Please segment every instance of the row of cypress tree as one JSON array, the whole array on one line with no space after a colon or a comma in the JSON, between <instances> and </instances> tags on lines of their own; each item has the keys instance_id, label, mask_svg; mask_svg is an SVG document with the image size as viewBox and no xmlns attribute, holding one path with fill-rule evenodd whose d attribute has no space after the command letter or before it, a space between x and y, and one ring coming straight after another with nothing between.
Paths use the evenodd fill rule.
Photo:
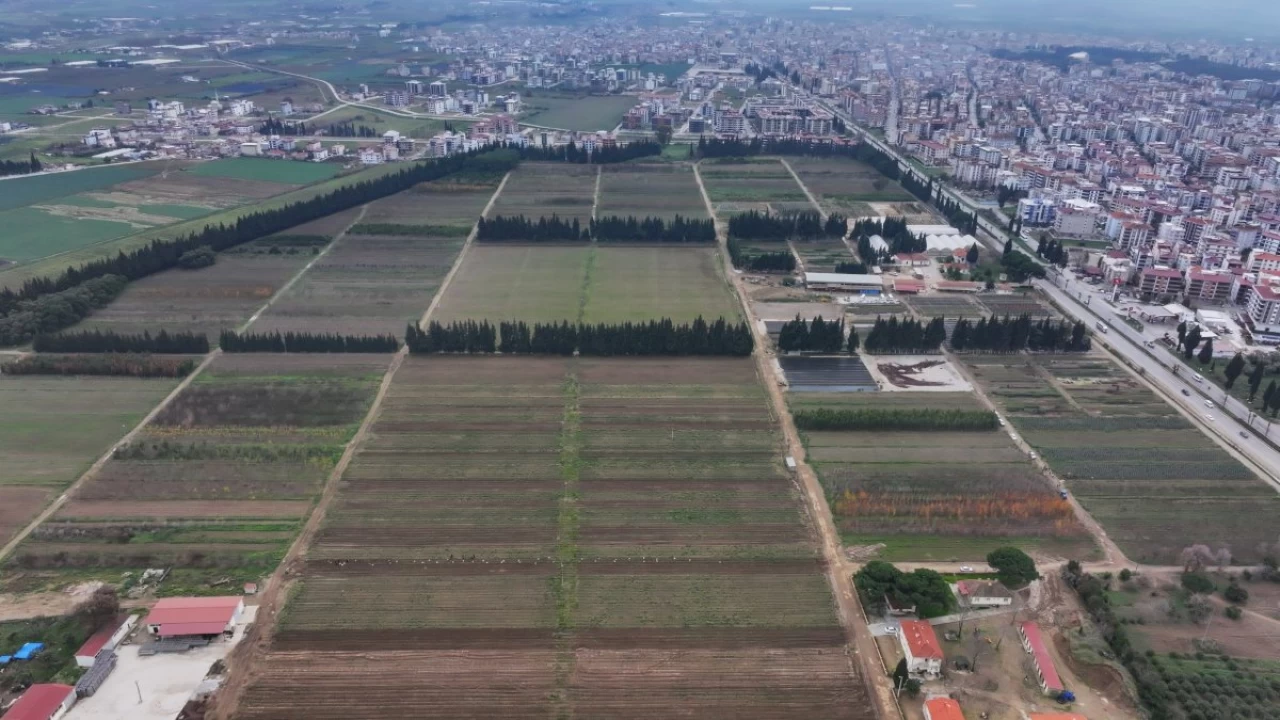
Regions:
<instances>
[{"instance_id":1,"label":"row of cypress tree","mask_svg":"<svg viewBox=\"0 0 1280 720\"><path fill-rule=\"evenodd\" d=\"M715 224L711 219L702 220L687 218L678 215L669 220L659 217L610 216L589 220L585 228L577 218L566 220L553 213L550 217L542 216L535 220L522 215L481 218L478 222L477 239L481 241L514 242L585 242L594 239L604 242L641 242L706 243L715 242Z\"/></svg>"},{"instance_id":2,"label":"row of cypress tree","mask_svg":"<svg viewBox=\"0 0 1280 720\"><path fill-rule=\"evenodd\" d=\"M783 241L792 238L843 237L847 229L847 219L842 215L832 212L825 221L817 211L804 211L795 213L773 214L751 210L731 217L728 224L729 236L752 240Z\"/></svg>"},{"instance_id":3,"label":"row of cypress tree","mask_svg":"<svg viewBox=\"0 0 1280 720\"><path fill-rule=\"evenodd\" d=\"M1063 352L1083 352L1090 349L1091 343L1085 323L1045 318L1033 322L1030 315L980 318L976 322L965 318L960 319L952 330L950 345L954 351L1017 352L1026 349L1034 351Z\"/></svg>"},{"instance_id":4,"label":"row of cypress tree","mask_svg":"<svg viewBox=\"0 0 1280 720\"><path fill-rule=\"evenodd\" d=\"M872 353L901 353L936 352L946 338L946 331L944 318L936 317L926 323L912 318L900 319L896 316L890 316L887 320L878 316L863 345L866 351Z\"/></svg>"},{"instance_id":5,"label":"row of cypress tree","mask_svg":"<svg viewBox=\"0 0 1280 720\"><path fill-rule=\"evenodd\" d=\"M390 334L367 336L346 335L327 333L299 333L293 332L279 333L239 333L229 330L223 330L218 343L224 352L233 353L267 352L280 353L394 353L400 348L396 337Z\"/></svg>"},{"instance_id":6,"label":"row of cypress tree","mask_svg":"<svg viewBox=\"0 0 1280 720\"><path fill-rule=\"evenodd\" d=\"M729 257L734 267L740 269L752 272L791 272L796 269L797 263L795 256L788 250L752 254L743 249L737 239L729 236L726 245Z\"/></svg>"},{"instance_id":7,"label":"row of cypress tree","mask_svg":"<svg viewBox=\"0 0 1280 720\"><path fill-rule=\"evenodd\" d=\"M170 333L162 329L154 336L147 331L140 334L123 334L112 331L93 330L62 334L37 336L32 347L38 352L65 353L203 354L210 352L210 347L207 336L203 333L183 332Z\"/></svg>"},{"instance_id":8,"label":"row of cypress tree","mask_svg":"<svg viewBox=\"0 0 1280 720\"><path fill-rule=\"evenodd\" d=\"M667 318L640 323L526 323L522 321L501 322L496 326L486 320L457 321L447 325L432 321L425 330L410 322L406 330L406 342L411 352L417 354L449 353L472 354L488 354L500 351L505 354L589 355L594 356L747 356L755 346L749 328L744 322L732 323L722 318L709 322L700 317L691 323L678 324Z\"/></svg>"},{"instance_id":9,"label":"row of cypress tree","mask_svg":"<svg viewBox=\"0 0 1280 720\"><path fill-rule=\"evenodd\" d=\"M780 330L778 341L778 349L785 352L798 351L809 351L831 353L837 353L845 349L845 327L843 321L827 321L819 316L808 322L797 315L796 318L784 324ZM856 349L856 344L850 350Z\"/></svg>"},{"instance_id":10,"label":"row of cypress tree","mask_svg":"<svg viewBox=\"0 0 1280 720\"><path fill-rule=\"evenodd\" d=\"M653 141L629 142L625 145L599 146L590 151L571 142L563 146L544 148L532 145L518 147L521 159L531 161L562 162L580 164L613 164L662 154L662 145Z\"/></svg>"}]
</instances>

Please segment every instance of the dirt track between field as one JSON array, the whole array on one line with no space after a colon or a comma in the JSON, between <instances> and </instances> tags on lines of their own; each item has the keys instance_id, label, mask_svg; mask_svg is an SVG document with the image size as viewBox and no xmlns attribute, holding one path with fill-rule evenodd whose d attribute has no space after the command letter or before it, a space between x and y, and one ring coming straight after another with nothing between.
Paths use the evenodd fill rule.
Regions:
<instances>
[{"instance_id":1,"label":"dirt track between field","mask_svg":"<svg viewBox=\"0 0 1280 720\"><path fill-rule=\"evenodd\" d=\"M854 588L852 578L853 569L842 554L839 535L835 528L825 495L814 471L805 463L805 450L773 371L769 339L753 318L749 293L729 260L726 245L728 228L718 218L702 179L699 166L694 164L695 177L708 212L715 222L723 270L733 286L756 344L755 358L760 381L768 391L772 408L782 430L787 454L795 460L799 488L804 496L806 513L818 534L841 624L845 630L846 642L856 658L856 670L875 705L877 718L903 718L887 679L879 653Z\"/></svg>"}]
</instances>

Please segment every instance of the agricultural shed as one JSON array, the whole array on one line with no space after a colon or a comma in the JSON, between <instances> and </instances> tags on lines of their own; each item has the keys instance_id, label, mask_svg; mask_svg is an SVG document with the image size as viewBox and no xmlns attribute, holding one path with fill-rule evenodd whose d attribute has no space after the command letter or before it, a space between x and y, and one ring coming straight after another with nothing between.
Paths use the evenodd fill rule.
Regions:
<instances>
[{"instance_id":1,"label":"agricultural shed","mask_svg":"<svg viewBox=\"0 0 1280 720\"><path fill-rule=\"evenodd\" d=\"M89 668L93 666L96 658L101 651L114 649L137 623L137 616L129 615L112 620L100 629L87 640L75 654L75 659L78 666L82 668Z\"/></svg>"},{"instance_id":2,"label":"agricultural shed","mask_svg":"<svg viewBox=\"0 0 1280 720\"><path fill-rule=\"evenodd\" d=\"M244 610L243 597L220 597L162 598L152 609L144 622L149 632L161 638L188 636L213 636L232 631Z\"/></svg>"},{"instance_id":3,"label":"agricultural shed","mask_svg":"<svg viewBox=\"0 0 1280 720\"><path fill-rule=\"evenodd\" d=\"M900 632L898 636L906 659L909 672L936 676L940 674L944 655L934 629L927 621L915 620L902 620L900 624Z\"/></svg>"},{"instance_id":4,"label":"agricultural shed","mask_svg":"<svg viewBox=\"0 0 1280 720\"><path fill-rule=\"evenodd\" d=\"M965 720L958 702L953 699L945 697L928 699L924 704L923 713L925 720Z\"/></svg>"},{"instance_id":5,"label":"agricultural shed","mask_svg":"<svg viewBox=\"0 0 1280 720\"><path fill-rule=\"evenodd\" d=\"M958 292L977 293L982 289L983 284L978 282L964 281L950 281L942 280L936 282L934 285L935 290L942 292Z\"/></svg>"},{"instance_id":6,"label":"agricultural shed","mask_svg":"<svg viewBox=\"0 0 1280 720\"><path fill-rule=\"evenodd\" d=\"M1065 689L1056 670L1056 666L1044 642L1041 631L1037 623L1028 621L1020 624L1019 631L1024 649L1031 655L1035 666L1042 690L1046 693L1060 692Z\"/></svg>"},{"instance_id":7,"label":"agricultural shed","mask_svg":"<svg viewBox=\"0 0 1280 720\"><path fill-rule=\"evenodd\" d=\"M75 689L71 686L60 684L37 684L31 686L4 715L4 720L57 720L63 717L76 701Z\"/></svg>"},{"instance_id":8,"label":"agricultural shed","mask_svg":"<svg viewBox=\"0 0 1280 720\"><path fill-rule=\"evenodd\" d=\"M869 274L858 274L805 272L805 284L810 289L825 289L860 292L864 294L879 294L883 287L883 280L880 276Z\"/></svg>"},{"instance_id":9,"label":"agricultural shed","mask_svg":"<svg viewBox=\"0 0 1280 720\"><path fill-rule=\"evenodd\" d=\"M962 235L960 230L949 225L925 224L907 224L907 230L913 234L918 235Z\"/></svg>"}]
</instances>

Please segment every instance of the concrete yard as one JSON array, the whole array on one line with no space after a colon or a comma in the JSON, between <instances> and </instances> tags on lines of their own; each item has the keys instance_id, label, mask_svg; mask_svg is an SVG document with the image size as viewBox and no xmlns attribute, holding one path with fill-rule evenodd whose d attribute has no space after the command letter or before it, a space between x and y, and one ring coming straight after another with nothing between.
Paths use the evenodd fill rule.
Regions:
<instances>
[{"instance_id":1,"label":"concrete yard","mask_svg":"<svg viewBox=\"0 0 1280 720\"><path fill-rule=\"evenodd\" d=\"M173 720L182 709L217 661L225 658L242 637L248 623L252 621L256 607L246 607L246 611L231 640L221 640L184 653L165 653L144 657L139 656L140 643L136 642L119 647L117 666L94 696L77 701L64 720Z\"/></svg>"}]
</instances>

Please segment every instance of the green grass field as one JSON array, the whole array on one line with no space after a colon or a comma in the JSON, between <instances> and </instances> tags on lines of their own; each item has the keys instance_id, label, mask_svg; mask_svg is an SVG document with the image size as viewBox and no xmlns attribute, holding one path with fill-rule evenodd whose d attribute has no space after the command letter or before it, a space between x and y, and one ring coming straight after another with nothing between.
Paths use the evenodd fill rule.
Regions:
<instances>
[{"instance_id":1,"label":"green grass field","mask_svg":"<svg viewBox=\"0 0 1280 720\"><path fill-rule=\"evenodd\" d=\"M0 186L0 211L24 207L83 192L102 189L120 183L149 177L162 170L162 163L143 163L118 166L97 168L65 173L44 174L3 180ZM0 255L3 255L2 244L0 240Z\"/></svg>"},{"instance_id":2,"label":"green grass field","mask_svg":"<svg viewBox=\"0 0 1280 720\"><path fill-rule=\"evenodd\" d=\"M299 185L317 182L331 178L340 170L339 166L334 164L312 163L246 158L229 158L201 164L191 169L191 174L210 177L222 177L273 182Z\"/></svg>"},{"instance_id":3,"label":"green grass field","mask_svg":"<svg viewBox=\"0 0 1280 720\"><path fill-rule=\"evenodd\" d=\"M611 130L619 124L624 114L638 102L634 96L585 96L553 94L540 91L525 98L526 110L520 117L520 122L542 126L578 131Z\"/></svg>"},{"instance_id":4,"label":"green grass field","mask_svg":"<svg viewBox=\"0 0 1280 720\"><path fill-rule=\"evenodd\" d=\"M86 245L119 237L131 233L131 226L127 223L56 216L35 208L19 208L0 213L0 227L7 228L0 236L0 259L23 263L81 248Z\"/></svg>"},{"instance_id":5,"label":"green grass field","mask_svg":"<svg viewBox=\"0 0 1280 720\"><path fill-rule=\"evenodd\" d=\"M710 248L628 247L600 247L597 251L587 292L584 320L591 322L643 321L666 316L677 322L687 322L697 317L737 319L738 305L722 275L716 252Z\"/></svg>"},{"instance_id":6,"label":"green grass field","mask_svg":"<svg viewBox=\"0 0 1280 720\"><path fill-rule=\"evenodd\" d=\"M59 256L45 258L28 264L0 269L0 286L15 288L30 278L56 275L67 268L141 247L156 239L164 239L199 231L210 224L235 222L239 218L251 213L278 208L289 203L308 199L346 185L398 171L402 168L394 163L371 168L354 174L335 178L303 188L291 190L282 185L283 193L259 202L225 210L204 217L166 226L146 229L117 239L93 244Z\"/></svg>"},{"instance_id":7,"label":"green grass field","mask_svg":"<svg viewBox=\"0 0 1280 720\"><path fill-rule=\"evenodd\" d=\"M570 247L498 246L477 245L471 248L448 289L442 297L434 318L443 322L462 319L523 320L530 322L573 320L578 317L589 249L584 245Z\"/></svg>"},{"instance_id":8,"label":"green grass field","mask_svg":"<svg viewBox=\"0 0 1280 720\"><path fill-rule=\"evenodd\" d=\"M143 380L127 378L92 378L25 376L0 376L0 405L6 409L0 416L0 453L5 469L0 475L0 484L23 484L61 487L70 483L117 440L125 434L176 385L176 380Z\"/></svg>"}]
</instances>

